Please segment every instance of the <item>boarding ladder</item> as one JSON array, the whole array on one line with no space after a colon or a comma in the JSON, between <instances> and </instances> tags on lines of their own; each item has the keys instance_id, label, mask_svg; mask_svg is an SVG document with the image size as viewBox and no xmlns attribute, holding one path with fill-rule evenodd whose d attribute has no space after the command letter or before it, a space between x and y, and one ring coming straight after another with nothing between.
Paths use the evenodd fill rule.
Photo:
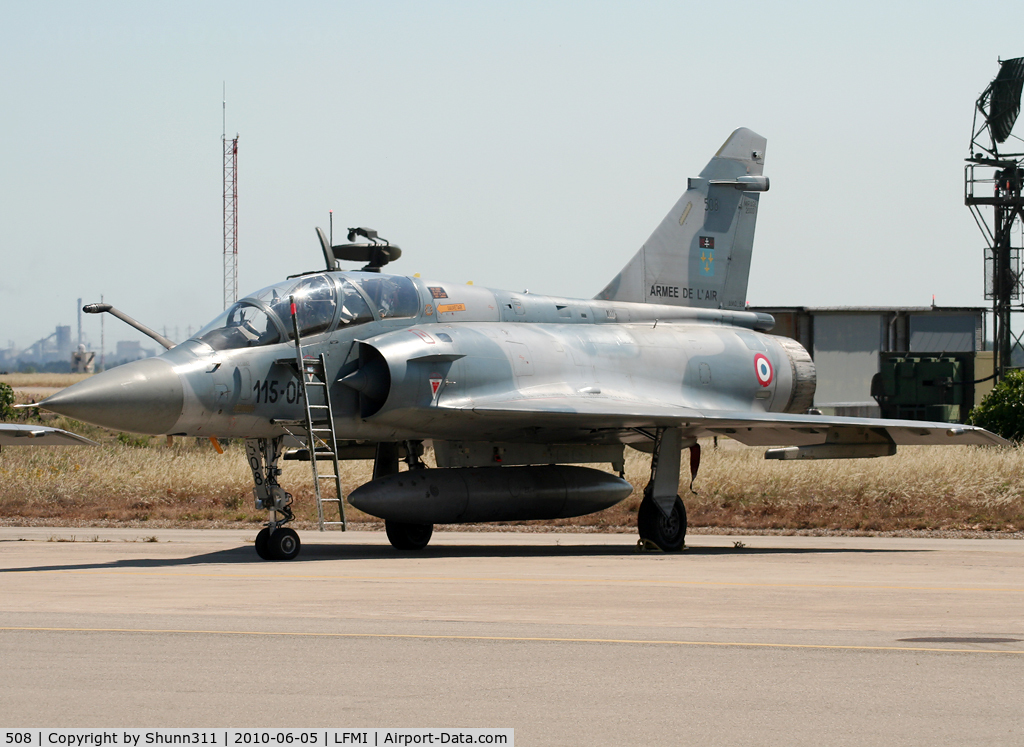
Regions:
<instances>
[{"instance_id":1,"label":"boarding ladder","mask_svg":"<svg viewBox=\"0 0 1024 747\"><path fill-rule=\"evenodd\" d=\"M322 352L316 357L308 356L304 353L298 326L294 296L291 300L291 316L295 347L296 364L305 417L299 424L304 425L305 446L308 451L313 476L320 532L329 526L339 526L343 532L348 527L345 514L332 406L330 396L330 384L326 372L325 356ZM325 520L324 504L337 503L339 520ZM334 497L325 496L325 482L334 484Z\"/></svg>"}]
</instances>

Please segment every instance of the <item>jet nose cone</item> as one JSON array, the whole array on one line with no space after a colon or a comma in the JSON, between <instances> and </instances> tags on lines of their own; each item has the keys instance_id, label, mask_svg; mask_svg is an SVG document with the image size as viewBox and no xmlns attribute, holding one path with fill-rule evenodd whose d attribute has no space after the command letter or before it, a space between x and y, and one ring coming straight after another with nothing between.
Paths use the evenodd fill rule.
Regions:
<instances>
[{"instance_id":1,"label":"jet nose cone","mask_svg":"<svg viewBox=\"0 0 1024 747\"><path fill-rule=\"evenodd\" d=\"M63 390L39 403L39 407L70 417L111 429L156 435L169 433L182 414L184 399L181 380L168 362L158 358L150 358L122 365L96 375Z\"/></svg>"}]
</instances>

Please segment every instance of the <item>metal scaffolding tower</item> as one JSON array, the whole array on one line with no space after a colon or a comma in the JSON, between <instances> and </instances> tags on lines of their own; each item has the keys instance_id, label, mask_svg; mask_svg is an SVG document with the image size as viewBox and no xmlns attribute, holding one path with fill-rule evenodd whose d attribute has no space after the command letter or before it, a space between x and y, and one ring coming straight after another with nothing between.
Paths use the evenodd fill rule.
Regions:
<instances>
[{"instance_id":1,"label":"metal scaffolding tower","mask_svg":"<svg viewBox=\"0 0 1024 747\"><path fill-rule=\"evenodd\" d=\"M999 146L1011 137L1011 131L1019 113L1022 86L1024 82L1024 57L1000 62L1000 71L976 102L970 154L965 169L965 201L985 238L985 298L992 301L994 346L994 370L996 382L1002 379L1008 369L1012 368L1014 351L1024 354L1023 333L1015 334L1012 329L1012 314L1023 312L1022 293L1020 230L1024 222L1024 153L1000 153ZM1016 227L1019 245L1014 246L1013 234Z\"/></svg>"},{"instance_id":2,"label":"metal scaffolding tower","mask_svg":"<svg viewBox=\"0 0 1024 747\"><path fill-rule=\"evenodd\" d=\"M224 237L223 252L223 300L225 310L237 300L238 280L238 255L237 232L238 226L237 203L237 179L238 135L230 142L224 134L222 138L223 150L223 233Z\"/></svg>"}]
</instances>

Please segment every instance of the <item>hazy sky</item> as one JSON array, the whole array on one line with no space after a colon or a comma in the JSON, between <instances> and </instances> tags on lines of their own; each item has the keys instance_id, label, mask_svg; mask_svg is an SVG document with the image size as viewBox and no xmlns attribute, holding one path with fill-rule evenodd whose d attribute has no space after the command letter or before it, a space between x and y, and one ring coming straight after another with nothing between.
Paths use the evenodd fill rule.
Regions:
<instances>
[{"instance_id":1,"label":"hazy sky","mask_svg":"<svg viewBox=\"0 0 1024 747\"><path fill-rule=\"evenodd\" d=\"M656 2L326 2L20 3L4 0L0 38L0 346L29 344L63 324L75 325L76 299L108 301L158 330L203 326L222 308L221 91L226 81L228 134L239 133L239 282L241 295L323 263L314 232L335 211L335 240L345 225L372 226L404 250L395 272L542 293L591 297L624 265L734 127L747 126L768 138L765 172L773 186L762 198L748 298L753 304L832 305L928 305L983 305L982 237L963 202L963 159L967 156L975 100L998 70L997 59L1024 55L1024 5L1000 4L996 24L959 3L821 2L724 3ZM137 338L133 331L108 317L106 341ZM86 316L85 334L98 345L99 319Z\"/></svg>"}]
</instances>

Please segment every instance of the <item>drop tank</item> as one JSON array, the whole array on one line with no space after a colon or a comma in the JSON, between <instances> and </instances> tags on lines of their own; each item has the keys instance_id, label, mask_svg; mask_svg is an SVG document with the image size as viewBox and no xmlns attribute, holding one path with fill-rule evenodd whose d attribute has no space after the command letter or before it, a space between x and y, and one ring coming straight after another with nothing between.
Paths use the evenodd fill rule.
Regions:
<instances>
[{"instance_id":1,"label":"drop tank","mask_svg":"<svg viewBox=\"0 0 1024 747\"><path fill-rule=\"evenodd\" d=\"M419 469L390 475L368 482L351 493L348 499L351 505L369 514L390 521L413 524L433 524L556 519L585 515L605 509L628 497L632 491L630 483L612 474L584 467L547 465L543 466Z\"/></svg>"}]
</instances>

